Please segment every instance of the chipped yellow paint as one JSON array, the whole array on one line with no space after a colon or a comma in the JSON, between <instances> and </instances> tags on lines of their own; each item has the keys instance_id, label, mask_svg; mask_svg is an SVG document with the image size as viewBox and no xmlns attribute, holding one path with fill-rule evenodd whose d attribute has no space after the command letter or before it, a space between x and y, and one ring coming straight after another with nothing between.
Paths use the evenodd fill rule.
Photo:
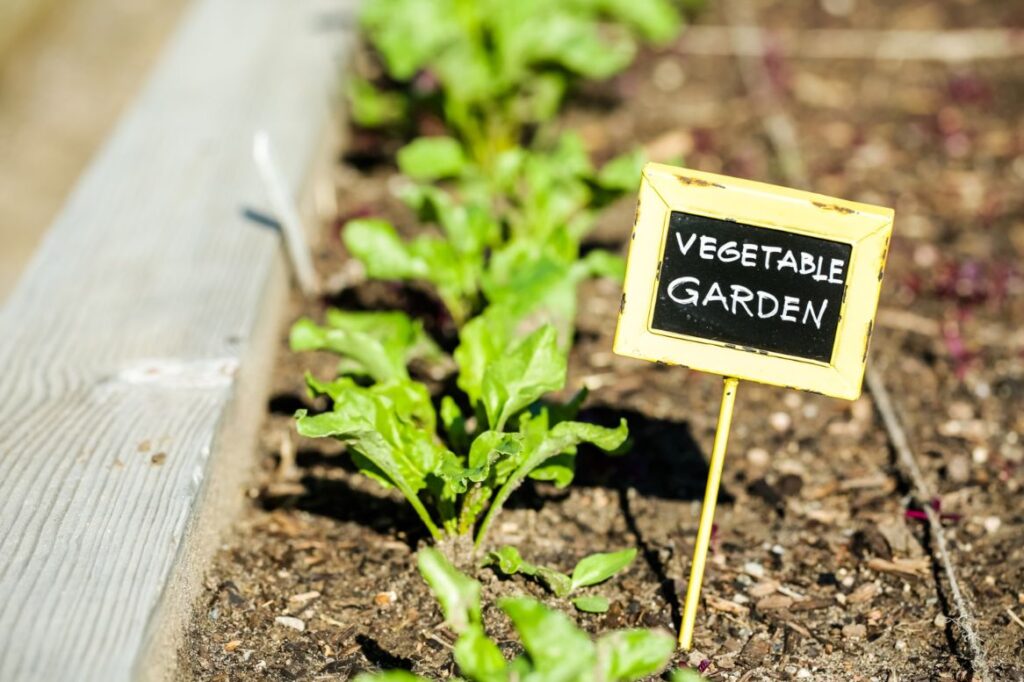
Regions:
<instances>
[{"instance_id":1,"label":"chipped yellow paint","mask_svg":"<svg viewBox=\"0 0 1024 682\"><path fill-rule=\"evenodd\" d=\"M810 391L854 401L861 393L867 345L876 311L887 249L893 225L894 210L773 185L652 163L645 165L639 196L639 206L631 243L614 349L617 354L658 362L685 365L693 369L741 379ZM650 323L670 214L673 210L846 243L852 246L846 286L831 359L828 363L737 346L696 337L652 331Z\"/></svg>"}]
</instances>

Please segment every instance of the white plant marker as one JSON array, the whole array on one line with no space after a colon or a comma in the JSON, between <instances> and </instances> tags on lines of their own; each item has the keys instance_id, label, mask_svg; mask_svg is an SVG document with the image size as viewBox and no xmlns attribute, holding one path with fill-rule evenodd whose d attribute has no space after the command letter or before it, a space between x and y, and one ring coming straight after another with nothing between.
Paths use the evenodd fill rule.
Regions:
<instances>
[{"instance_id":1,"label":"white plant marker","mask_svg":"<svg viewBox=\"0 0 1024 682\"><path fill-rule=\"evenodd\" d=\"M294 199L291 195L280 171L273 158L269 136L265 130L258 130L254 137L253 144L253 157L262 180L265 186L272 211L279 222L284 238L286 251L296 279L305 297L312 298L320 292L320 284L313 263L311 251L304 226Z\"/></svg>"}]
</instances>

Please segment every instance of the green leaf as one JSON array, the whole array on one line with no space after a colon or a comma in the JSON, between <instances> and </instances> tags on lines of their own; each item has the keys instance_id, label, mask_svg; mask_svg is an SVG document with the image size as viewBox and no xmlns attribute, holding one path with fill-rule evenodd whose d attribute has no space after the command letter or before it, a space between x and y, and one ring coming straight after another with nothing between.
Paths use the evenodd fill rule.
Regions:
<instances>
[{"instance_id":1,"label":"green leaf","mask_svg":"<svg viewBox=\"0 0 1024 682\"><path fill-rule=\"evenodd\" d=\"M466 428L466 420L454 399L449 394L442 397L440 408L440 415L449 444L456 452L465 452L469 446L469 438Z\"/></svg>"},{"instance_id":2,"label":"green leaf","mask_svg":"<svg viewBox=\"0 0 1024 682\"><path fill-rule=\"evenodd\" d=\"M655 674L664 668L674 652L676 643L675 638L665 632L654 630L635 629L612 632L599 638L597 642L598 658L603 673L600 680L631 682Z\"/></svg>"},{"instance_id":3,"label":"green leaf","mask_svg":"<svg viewBox=\"0 0 1024 682\"><path fill-rule=\"evenodd\" d=\"M697 671L692 668L676 668L670 676L671 682L707 682L705 677L704 677Z\"/></svg>"},{"instance_id":4,"label":"green leaf","mask_svg":"<svg viewBox=\"0 0 1024 682\"><path fill-rule=\"evenodd\" d=\"M541 580L546 587L558 598L566 598L572 590L571 580L568 576L554 569L543 567L536 567L536 577Z\"/></svg>"},{"instance_id":5,"label":"green leaf","mask_svg":"<svg viewBox=\"0 0 1024 682\"><path fill-rule=\"evenodd\" d=\"M572 573L572 589L598 584L608 579L629 565L635 557L638 550L634 548L611 553L596 553L586 557L577 564Z\"/></svg>"},{"instance_id":6,"label":"green leaf","mask_svg":"<svg viewBox=\"0 0 1024 682\"><path fill-rule=\"evenodd\" d=\"M646 155L642 149L638 149L617 157L607 162L600 170L597 177L597 181L600 186L608 190L624 192L635 192L639 185L643 167L646 162Z\"/></svg>"},{"instance_id":7,"label":"green leaf","mask_svg":"<svg viewBox=\"0 0 1024 682\"><path fill-rule=\"evenodd\" d=\"M516 105L518 117L527 122L544 122L550 120L556 116L563 99L567 86L566 78L560 73L540 73L523 83L523 87Z\"/></svg>"},{"instance_id":8,"label":"green leaf","mask_svg":"<svg viewBox=\"0 0 1024 682\"><path fill-rule=\"evenodd\" d=\"M353 458L364 472L382 482L396 486L410 503L435 538L440 538L440 532L418 497L418 492L426 487L428 477L439 469L448 452L436 442L433 432L421 428L406 416L423 409L408 405L402 408L397 395L413 400L405 390L399 391L391 387L365 389L349 381L342 396L336 401L332 412L309 416L304 409L296 412L297 428L300 435L313 438L332 437L347 442L354 451Z\"/></svg>"},{"instance_id":9,"label":"green leaf","mask_svg":"<svg viewBox=\"0 0 1024 682\"><path fill-rule=\"evenodd\" d=\"M409 177L421 181L431 181L459 175L467 163L461 144L452 137L436 136L418 138L398 151L397 159L400 170Z\"/></svg>"},{"instance_id":10,"label":"green leaf","mask_svg":"<svg viewBox=\"0 0 1024 682\"><path fill-rule=\"evenodd\" d=\"M354 682L433 682L428 679L403 670L392 670L383 672L369 673L360 673L354 680Z\"/></svg>"},{"instance_id":11,"label":"green leaf","mask_svg":"<svg viewBox=\"0 0 1024 682\"><path fill-rule=\"evenodd\" d=\"M490 425L497 430L502 430L507 420L518 412L531 404L547 392L558 390L564 386L567 368L567 356L558 348L556 332L552 326L544 326L511 347L500 357L485 368L481 389L481 400Z\"/></svg>"},{"instance_id":12,"label":"green leaf","mask_svg":"<svg viewBox=\"0 0 1024 682\"><path fill-rule=\"evenodd\" d=\"M446 191L434 185L428 184L412 184L403 189L401 195L402 200L417 212L421 220L439 224L456 252L465 255L476 255L482 258L482 252L487 248L497 244L501 235L501 227L489 206L464 198L457 201Z\"/></svg>"},{"instance_id":13,"label":"green leaf","mask_svg":"<svg viewBox=\"0 0 1024 682\"><path fill-rule=\"evenodd\" d=\"M674 5L668 0L604 0L604 5L608 12L618 20L630 26L646 40L659 44L664 44L672 40L679 32L681 19Z\"/></svg>"},{"instance_id":14,"label":"green leaf","mask_svg":"<svg viewBox=\"0 0 1024 682\"><path fill-rule=\"evenodd\" d=\"M576 460L575 453L563 453L549 459L546 463L533 470L529 475L529 479L550 482L558 488L564 488L570 484L575 474L575 464Z\"/></svg>"},{"instance_id":15,"label":"green leaf","mask_svg":"<svg viewBox=\"0 0 1024 682\"><path fill-rule=\"evenodd\" d=\"M455 643L453 653L460 673L467 676L477 682L488 682L506 679L502 675L506 667L506 662L498 646L487 637L481 625L472 623L461 635Z\"/></svg>"},{"instance_id":16,"label":"green leaf","mask_svg":"<svg viewBox=\"0 0 1024 682\"><path fill-rule=\"evenodd\" d=\"M293 351L325 350L339 354L351 362L344 368L344 373L364 373L379 382L408 378L407 363L419 358L437 359L443 355L435 342L424 331L422 323L411 319L402 312L346 312L332 309L327 312L327 326L321 326L306 318L299 319L290 330L290 345Z\"/></svg>"},{"instance_id":17,"label":"green leaf","mask_svg":"<svg viewBox=\"0 0 1024 682\"><path fill-rule=\"evenodd\" d=\"M483 314L473 319L464 326L460 333L460 344L454 352L453 357L459 368L458 386L474 404L480 402L484 377L487 367L503 356L511 335L511 321L507 315L502 315L500 309L491 305Z\"/></svg>"},{"instance_id":18,"label":"green leaf","mask_svg":"<svg viewBox=\"0 0 1024 682\"><path fill-rule=\"evenodd\" d=\"M290 334L290 346L293 351L327 350L354 360L353 373L365 373L377 381L408 378L404 355L391 352L375 339L363 333L339 329L325 329L308 319L304 318L297 321L292 327Z\"/></svg>"},{"instance_id":19,"label":"green leaf","mask_svg":"<svg viewBox=\"0 0 1024 682\"><path fill-rule=\"evenodd\" d=\"M578 610L589 613L604 613L608 611L610 604L609 600L605 597L598 595L580 596L573 598L572 603Z\"/></svg>"},{"instance_id":20,"label":"green leaf","mask_svg":"<svg viewBox=\"0 0 1024 682\"><path fill-rule=\"evenodd\" d=\"M625 261L619 256L602 249L593 249L585 257L573 264L575 281L581 281L587 277L593 276L606 277L620 281L624 280L625 270Z\"/></svg>"},{"instance_id":21,"label":"green leaf","mask_svg":"<svg viewBox=\"0 0 1024 682\"><path fill-rule=\"evenodd\" d=\"M347 94L351 109L352 118L358 125L370 128L376 128L394 124L405 118L407 102L404 96L396 92L387 92L379 90L368 81L357 77L350 77L347 89Z\"/></svg>"},{"instance_id":22,"label":"green leaf","mask_svg":"<svg viewBox=\"0 0 1024 682\"><path fill-rule=\"evenodd\" d=\"M428 547L419 551L418 566L421 574L428 584L440 604L445 615L445 622L454 632L461 634L468 631L471 626L479 626L481 622L480 584L462 574L451 565L440 551Z\"/></svg>"},{"instance_id":23,"label":"green leaf","mask_svg":"<svg viewBox=\"0 0 1024 682\"><path fill-rule=\"evenodd\" d=\"M533 575L535 567L525 562L522 558L519 552L515 547L506 545L494 551L488 553L485 565L495 565L504 574L510 576L514 575L519 572L524 566L529 568L524 572L528 575Z\"/></svg>"},{"instance_id":24,"label":"green leaf","mask_svg":"<svg viewBox=\"0 0 1024 682\"><path fill-rule=\"evenodd\" d=\"M415 427L432 433L436 427L436 415L427 387L421 383L408 379L379 382L367 388L358 385L350 377L344 377L328 382L321 382L307 371L306 378L307 387L313 396L328 395L335 404L342 403L352 394L366 393L383 402L385 409L392 411L402 420Z\"/></svg>"},{"instance_id":25,"label":"green leaf","mask_svg":"<svg viewBox=\"0 0 1024 682\"><path fill-rule=\"evenodd\" d=\"M511 494L533 470L542 465L549 459L569 450L584 441L590 442L604 450L611 451L621 446L628 436L628 428L625 419L621 420L619 428L611 429L581 422L561 422L544 435L543 429L536 429L535 419L521 420L521 429L532 429L536 431L528 438L527 447L516 469L497 493L477 533L475 543L477 547L481 545L493 520ZM546 412L543 412L543 425L546 430L547 419Z\"/></svg>"},{"instance_id":26,"label":"green leaf","mask_svg":"<svg viewBox=\"0 0 1024 682\"><path fill-rule=\"evenodd\" d=\"M597 23L563 15L548 23L543 31L538 31L540 43L536 47L537 58L547 58L584 77L597 80L605 79L624 69L635 56L636 45L624 34L613 40L602 34L602 29Z\"/></svg>"},{"instance_id":27,"label":"green leaf","mask_svg":"<svg viewBox=\"0 0 1024 682\"><path fill-rule=\"evenodd\" d=\"M486 467L490 469L495 483L499 485L503 483L511 473L515 470L524 448L523 435L515 433L507 433L490 430L480 433L471 445L469 456L469 465L475 467Z\"/></svg>"},{"instance_id":28,"label":"green leaf","mask_svg":"<svg viewBox=\"0 0 1024 682\"><path fill-rule=\"evenodd\" d=\"M409 80L449 45L460 38L462 31L458 23L452 20L452 2L413 0L375 0L364 4L360 19L363 27L374 45L381 53L392 77L398 80Z\"/></svg>"},{"instance_id":29,"label":"green leaf","mask_svg":"<svg viewBox=\"0 0 1024 682\"><path fill-rule=\"evenodd\" d=\"M529 598L522 597L501 600L498 605L510 618L535 669L543 674L545 680L574 680L589 679L595 662L595 646L584 632L575 626L565 614L549 609L539 602Z\"/></svg>"},{"instance_id":30,"label":"green leaf","mask_svg":"<svg viewBox=\"0 0 1024 682\"><path fill-rule=\"evenodd\" d=\"M426 277L430 271L427 261L412 251L399 237L394 227L386 221L378 219L357 219L348 222L343 229L343 240L346 247L352 255L363 263L369 276L378 279L406 280Z\"/></svg>"}]
</instances>

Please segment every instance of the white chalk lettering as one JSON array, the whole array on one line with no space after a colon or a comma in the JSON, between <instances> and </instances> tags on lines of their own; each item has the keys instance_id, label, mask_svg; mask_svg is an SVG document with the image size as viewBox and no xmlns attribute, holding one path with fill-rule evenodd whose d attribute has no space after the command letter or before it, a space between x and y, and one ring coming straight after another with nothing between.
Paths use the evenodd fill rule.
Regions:
<instances>
[{"instance_id":1,"label":"white chalk lettering","mask_svg":"<svg viewBox=\"0 0 1024 682\"><path fill-rule=\"evenodd\" d=\"M805 275L813 274L815 270L815 259L812 254L805 252L801 252L800 267L800 274Z\"/></svg>"},{"instance_id":2,"label":"white chalk lettering","mask_svg":"<svg viewBox=\"0 0 1024 682\"><path fill-rule=\"evenodd\" d=\"M843 284L842 275L843 268L845 261L841 259L833 258L830 264L828 282L835 284Z\"/></svg>"},{"instance_id":3,"label":"white chalk lettering","mask_svg":"<svg viewBox=\"0 0 1024 682\"><path fill-rule=\"evenodd\" d=\"M673 301L682 305L696 304L699 299L699 293L697 289L687 288L685 291L687 298L683 299L676 297L675 291L678 287L690 284L696 286L700 286L700 279L690 276L684 276L674 280L668 285L667 294Z\"/></svg>"},{"instance_id":4,"label":"white chalk lettering","mask_svg":"<svg viewBox=\"0 0 1024 682\"><path fill-rule=\"evenodd\" d=\"M726 287L714 280L704 291L700 279L692 276L681 276L669 282L665 292L671 300L682 306L697 306L708 307L719 304L725 312L738 317L743 312L748 318L769 319L776 318L783 321L805 325L813 324L817 329L821 329L829 306L829 299L807 300L788 295L779 297L765 290L753 290L741 284L730 284Z\"/></svg>"},{"instance_id":5,"label":"white chalk lettering","mask_svg":"<svg viewBox=\"0 0 1024 682\"><path fill-rule=\"evenodd\" d=\"M778 311L779 307L778 299L773 295L764 291L758 291L757 294L758 302L757 306L758 312L758 317L764 319L774 317ZM766 312L764 309L764 302L770 300L774 307L770 311Z\"/></svg>"},{"instance_id":6,"label":"white chalk lettering","mask_svg":"<svg viewBox=\"0 0 1024 682\"><path fill-rule=\"evenodd\" d=\"M747 287L736 284L731 285L732 311L733 316L737 314L737 306L742 306L749 318L754 316L746 302L753 300L754 296L753 292Z\"/></svg>"},{"instance_id":7,"label":"white chalk lettering","mask_svg":"<svg viewBox=\"0 0 1024 682\"><path fill-rule=\"evenodd\" d=\"M723 263L731 263L736 261L741 257L735 241L727 241L718 249L718 259Z\"/></svg>"},{"instance_id":8,"label":"white chalk lettering","mask_svg":"<svg viewBox=\"0 0 1024 682\"><path fill-rule=\"evenodd\" d=\"M799 312L799 306L800 300L798 297L788 296L784 296L783 307L780 319L791 322L795 322L798 320L791 313Z\"/></svg>"},{"instance_id":9,"label":"white chalk lettering","mask_svg":"<svg viewBox=\"0 0 1024 682\"><path fill-rule=\"evenodd\" d=\"M765 269L771 269L771 260L772 254L777 253L782 251L782 247L770 246L762 246L761 249L765 255Z\"/></svg>"},{"instance_id":10,"label":"white chalk lettering","mask_svg":"<svg viewBox=\"0 0 1024 682\"><path fill-rule=\"evenodd\" d=\"M681 234L677 231L675 234L678 245L682 255L686 255L696 239L696 233L691 233L684 247Z\"/></svg>"},{"instance_id":11,"label":"white chalk lettering","mask_svg":"<svg viewBox=\"0 0 1024 682\"><path fill-rule=\"evenodd\" d=\"M713 282L703 300L703 304L706 308L711 301L716 301L721 303L726 312L729 312L729 307L728 302L720 286L717 282Z\"/></svg>"},{"instance_id":12,"label":"white chalk lettering","mask_svg":"<svg viewBox=\"0 0 1024 682\"><path fill-rule=\"evenodd\" d=\"M780 272L784 268L792 269L793 273L798 273L797 261L795 256L791 250L787 250L780 259L777 267Z\"/></svg>"},{"instance_id":13,"label":"white chalk lettering","mask_svg":"<svg viewBox=\"0 0 1024 682\"><path fill-rule=\"evenodd\" d=\"M700 249L699 254L701 258L708 260L714 259L715 255L715 250L717 242L717 238L703 234L700 239Z\"/></svg>"},{"instance_id":14,"label":"white chalk lettering","mask_svg":"<svg viewBox=\"0 0 1024 682\"><path fill-rule=\"evenodd\" d=\"M828 303L828 299L822 299L820 310L815 314L812 302L807 302L804 315L802 319L802 324L807 324L808 317L810 316L814 322L816 328L821 329L822 320Z\"/></svg>"},{"instance_id":15,"label":"white chalk lettering","mask_svg":"<svg viewBox=\"0 0 1024 682\"><path fill-rule=\"evenodd\" d=\"M757 263L757 244L751 243L745 243L742 247L742 253L741 264L746 267L756 267Z\"/></svg>"}]
</instances>

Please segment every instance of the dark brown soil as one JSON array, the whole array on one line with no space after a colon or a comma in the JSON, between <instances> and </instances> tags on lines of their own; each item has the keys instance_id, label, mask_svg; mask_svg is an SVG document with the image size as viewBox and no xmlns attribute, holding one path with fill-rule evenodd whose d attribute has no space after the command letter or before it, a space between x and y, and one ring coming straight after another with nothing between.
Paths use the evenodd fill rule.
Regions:
<instances>
[{"instance_id":1,"label":"dark brown soil","mask_svg":"<svg viewBox=\"0 0 1024 682\"><path fill-rule=\"evenodd\" d=\"M871 357L883 373L945 520L950 558L977 622L993 680L1021 680L1024 667L1024 411L1024 115L1024 72L1018 59L943 64L908 61L770 61L771 86L795 124L814 190L896 207L897 221ZM867 394L853 403L752 384L742 384L735 417L692 661L708 659L714 680L970 680L977 662L964 640L934 541L912 511L919 508ZM217 558L179 658L184 680L343 680L364 669L401 667L441 679L452 674L451 637L415 568L415 548L425 539L417 520L401 501L355 473L338 445L296 438L290 415L305 403L301 372L331 373L332 359L286 352L285 330L262 442L263 467L249 514ZM593 632L628 626L677 627L722 383L716 377L619 358L609 351L620 291L617 284L598 280L583 287L569 386L592 389L584 417L605 423L627 416L636 445L621 459L582 452L577 479L565 492L541 485L519 491L495 527L493 544L516 544L528 559L564 569L590 552L638 546L641 554L625 574L594 590L614 601L604 616L579 615L580 624ZM684 154L689 167L778 182L785 178L733 58L687 54L685 35L677 47L645 58L613 83L581 93L567 117L599 158L642 142L661 155ZM761 22L789 28L946 29L1024 24L1015 2L826 2L754 2ZM373 211L412 224L385 189L394 172L386 163L365 171L343 165L339 192L347 216ZM435 334L451 334L428 295L386 285L359 285L339 297L346 305L407 307L423 312ZM528 593L552 601L535 584L481 570L489 632L511 652L516 640L492 601L501 594ZM620 244L629 229L633 206L627 200L606 212L596 238ZM336 235L326 242L320 268L345 282ZM726 14L716 5L700 23L725 26ZM302 620L304 632L277 622L282 615ZM853 5L848 17L825 9Z\"/></svg>"}]
</instances>

